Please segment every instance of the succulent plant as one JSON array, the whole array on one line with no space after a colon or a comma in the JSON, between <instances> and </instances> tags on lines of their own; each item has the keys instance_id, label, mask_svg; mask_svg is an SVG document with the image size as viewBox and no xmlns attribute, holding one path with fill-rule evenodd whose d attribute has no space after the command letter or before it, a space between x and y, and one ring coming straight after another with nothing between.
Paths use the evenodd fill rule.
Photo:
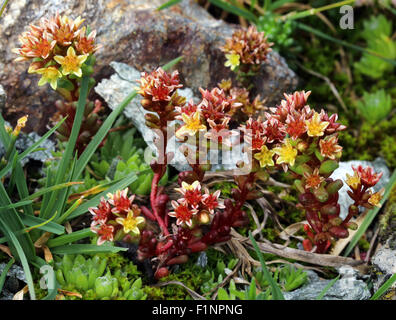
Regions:
<instances>
[{"instance_id":1,"label":"succulent plant","mask_svg":"<svg viewBox=\"0 0 396 320\"><path fill-rule=\"evenodd\" d=\"M121 178L132 172L139 172L150 169L148 173L139 175L138 179L128 187L134 194L143 195L149 194L152 180L154 175L149 166L144 159L144 149L146 145L143 139L137 136L135 127L124 131L116 131L109 133L103 146L98 153L93 156L90 164L92 167L94 176L99 179L105 179L116 180ZM127 123L122 117L113 127L118 128L122 127ZM160 182L164 185L167 181L167 173Z\"/></svg>"},{"instance_id":2,"label":"succulent plant","mask_svg":"<svg viewBox=\"0 0 396 320\"><path fill-rule=\"evenodd\" d=\"M371 19L364 22L364 31L362 32L362 36L367 42L368 50L379 54L383 57L392 60L396 58L396 42L392 38L392 22L386 19L382 14L378 16L372 16ZM364 53L360 61L355 64L355 68L363 74L375 79L381 78L385 72L393 70L393 65L379 58L367 53Z\"/></svg>"},{"instance_id":3,"label":"succulent plant","mask_svg":"<svg viewBox=\"0 0 396 320\"><path fill-rule=\"evenodd\" d=\"M80 131L77 139L76 146L79 156L83 152L93 137L97 132L102 124L98 113L102 110L102 104L100 100L94 100L96 102L88 101L86 105ZM68 141L71 133L76 111L77 102L66 102L58 99L55 104L57 108L57 113L55 113L51 120L55 124L66 116L67 118L57 130L57 137L61 142Z\"/></svg>"},{"instance_id":4,"label":"succulent plant","mask_svg":"<svg viewBox=\"0 0 396 320\"><path fill-rule=\"evenodd\" d=\"M281 21L280 19L276 19L277 15L269 11L268 11L259 17L257 24L258 31L265 32L269 41L274 43L273 48L276 50L285 49L293 45L294 40L292 34L294 30L294 24L292 20Z\"/></svg>"},{"instance_id":5,"label":"succulent plant","mask_svg":"<svg viewBox=\"0 0 396 320\"><path fill-rule=\"evenodd\" d=\"M357 106L361 114L365 120L371 124L374 124L382 120L387 117L392 108L392 100L390 95L386 93L382 88L374 93L363 92L363 100L357 102Z\"/></svg>"},{"instance_id":6,"label":"succulent plant","mask_svg":"<svg viewBox=\"0 0 396 320\"><path fill-rule=\"evenodd\" d=\"M128 273L124 269L131 266L118 269L112 274L110 270L107 266L107 258L96 255L91 258L86 258L81 255L64 255L62 259L58 259L55 264L56 273L56 277L63 290L80 293L84 299L110 300L145 300L147 297L142 288L142 281L140 277L136 279L130 279Z\"/></svg>"}]
</instances>

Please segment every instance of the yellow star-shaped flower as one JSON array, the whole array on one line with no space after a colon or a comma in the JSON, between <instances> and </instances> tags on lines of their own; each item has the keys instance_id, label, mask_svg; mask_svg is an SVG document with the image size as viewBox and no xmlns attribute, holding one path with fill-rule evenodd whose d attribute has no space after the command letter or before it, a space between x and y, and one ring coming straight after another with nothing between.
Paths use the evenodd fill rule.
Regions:
<instances>
[{"instance_id":1,"label":"yellow star-shaped flower","mask_svg":"<svg viewBox=\"0 0 396 320\"><path fill-rule=\"evenodd\" d=\"M82 77L82 72L81 67L88 57L88 55L87 54L83 55L76 55L74 48L70 46L67 51L67 55L65 57L61 56L58 55L54 57L54 60L62 66L62 74L65 75L73 74L78 77Z\"/></svg>"},{"instance_id":2,"label":"yellow star-shaped flower","mask_svg":"<svg viewBox=\"0 0 396 320\"><path fill-rule=\"evenodd\" d=\"M12 133L14 136L18 136L22 128L24 128L28 119L28 115L22 117L17 120L17 124Z\"/></svg>"},{"instance_id":3,"label":"yellow star-shaped flower","mask_svg":"<svg viewBox=\"0 0 396 320\"><path fill-rule=\"evenodd\" d=\"M134 217L133 211L131 209L128 213L126 218L116 218L116 222L122 225L123 226L123 230L125 234L131 233L137 237L140 233L139 226L140 225L144 224L145 220L143 217Z\"/></svg>"},{"instance_id":4,"label":"yellow star-shaped flower","mask_svg":"<svg viewBox=\"0 0 396 320\"><path fill-rule=\"evenodd\" d=\"M346 175L347 177L346 181L347 185L351 187L353 189L357 189L361 182L360 178L357 172L355 171L354 170L354 174L355 175L351 176L347 173Z\"/></svg>"},{"instance_id":5,"label":"yellow star-shaped flower","mask_svg":"<svg viewBox=\"0 0 396 320\"><path fill-rule=\"evenodd\" d=\"M383 187L381 190L371 195L369 199L368 198L368 203L374 206L381 207L381 206L380 202L383 196L385 190Z\"/></svg>"},{"instance_id":6,"label":"yellow star-shaped flower","mask_svg":"<svg viewBox=\"0 0 396 320\"><path fill-rule=\"evenodd\" d=\"M269 150L265 145L261 148L260 152L255 154L254 157L254 158L258 160L260 164L260 167L273 166L274 166L273 155L276 153L272 150Z\"/></svg>"},{"instance_id":7,"label":"yellow star-shaped flower","mask_svg":"<svg viewBox=\"0 0 396 320\"><path fill-rule=\"evenodd\" d=\"M279 156L276 161L277 164L281 164L283 163L288 164L293 167L298 151L291 144L289 139L287 139L284 144L280 147L277 147L272 150Z\"/></svg>"},{"instance_id":8,"label":"yellow star-shaped flower","mask_svg":"<svg viewBox=\"0 0 396 320\"><path fill-rule=\"evenodd\" d=\"M238 54L232 53L230 54L226 54L225 56L227 60L224 65L231 68L231 70L236 70L234 69L240 65L240 56Z\"/></svg>"},{"instance_id":9,"label":"yellow star-shaped flower","mask_svg":"<svg viewBox=\"0 0 396 320\"><path fill-rule=\"evenodd\" d=\"M51 66L50 67L44 68L39 69L34 72L40 74L41 74L41 78L38 83L39 86L43 86L47 83L49 83L52 89L56 90L57 88L57 83L58 79L62 77L62 76L61 72L55 67Z\"/></svg>"},{"instance_id":10,"label":"yellow star-shaped flower","mask_svg":"<svg viewBox=\"0 0 396 320\"><path fill-rule=\"evenodd\" d=\"M185 124L179 129L176 132L176 136L178 139L182 139L187 133L191 136L195 135L198 131L202 130L206 130L206 126L201 123L200 115L199 111L197 111L190 116L186 115L187 114L182 113L182 119Z\"/></svg>"},{"instance_id":11,"label":"yellow star-shaped flower","mask_svg":"<svg viewBox=\"0 0 396 320\"><path fill-rule=\"evenodd\" d=\"M310 120L305 120L307 130L307 134L312 137L319 136L323 136L325 130L329 124L329 122L320 120L320 116L316 111L313 116Z\"/></svg>"}]
</instances>

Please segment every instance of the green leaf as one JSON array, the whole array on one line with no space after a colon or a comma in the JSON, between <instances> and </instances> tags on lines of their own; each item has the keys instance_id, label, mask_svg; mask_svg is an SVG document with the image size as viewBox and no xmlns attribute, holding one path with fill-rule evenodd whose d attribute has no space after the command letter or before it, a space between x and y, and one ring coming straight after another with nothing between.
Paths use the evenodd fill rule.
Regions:
<instances>
[{"instance_id":1,"label":"green leaf","mask_svg":"<svg viewBox=\"0 0 396 320\"><path fill-rule=\"evenodd\" d=\"M51 221L50 219L45 219L38 217L29 215L24 213L20 213L20 214L22 221L26 226L30 227L32 227L28 229L35 229L35 228L59 235L64 233L65 232L65 228L61 225ZM54 217L53 215L52 220Z\"/></svg>"},{"instance_id":2,"label":"green leaf","mask_svg":"<svg viewBox=\"0 0 396 320\"><path fill-rule=\"evenodd\" d=\"M392 287L392 286L396 281L396 274L394 274L378 289L370 299L371 300L376 300L380 298L388 289Z\"/></svg>"},{"instance_id":3,"label":"green leaf","mask_svg":"<svg viewBox=\"0 0 396 320\"><path fill-rule=\"evenodd\" d=\"M9 270L14 263L15 261L12 257L10 260L4 268L0 276L0 293L2 292L3 286L5 282L6 277Z\"/></svg>"},{"instance_id":4,"label":"green leaf","mask_svg":"<svg viewBox=\"0 0 396 320\"><path fill-rule=\"evenodd\" d=\"M60 163L55 178L55 184L58 185L66 180L66 174L71 162L73 154L75 151L75 146L81 126L84 114L85 106L88 94L89 77L84 76L82 79L81 84L79 99L77 103L77 108L73 124L72 130ZM42 215L43 218L48 218L56 202L60 191L54 191L51 195L47 206L44 211Z\"/></svg>"},{"instance_id":5,"label":"green leaf","mask_svg":"<svg viewBox=\"0 0 396 320\"><path fill-rule=\"evenodd\" d=\"M390 112L392 108L392 100L391 95L385 93L384 88L373 93L364 92L362 101L357 101L357 106L361 114L367 122L373 125L382 120L386 118Z\"/></svg>"},{"instance_id":6,"label":"green leaf","mask_svg":"<svg viewBox=\"0 0 396 320\"><path fill-rule=\"evenodd\" d=\"M183 0L171 0L163 4L156 9L159 11L175 5L181 2Z\"/></svg>"},{"instance_id":7,"label":"green leaf","mask_svg":"<svg viewBox=\"0 0 396 320\"><path fill-rule=\"evenodd\" d=\"M325 295L327 292L335 283L340 277L340 275L337 276L337 277L330 281L322 291L316 298L316 300L322 300Z\"/></svg>"},{"instance_id":8,"label":"green leaf","mask_svg":"<svg viewBox=\"0 0 396 320\"><path fill-rule=\"evenodd\" d=\"M50 251L54 254L86 254L107 253L116 253L122 251L126 251L129 249L125 248L112 246L87 244L72 244L68 245L64 245L55 247Z\"/></svg>"},{"instance_id":9,"label":"green leaf","mask_svg":"<svg viewBox=\"0 0 396 320\"><path fill-rule=\"evenodd\" d=\"M350 43L346 41L338 39L320 31L300 22L296 22L296 26L301 29L316 35L317 36L336 43L345 47L365 53L372 55L394 66L396 66L396 60L387 58L378 53Z\"/></svg>"},{"instance_id":10,"label":"green leaf","mask_svg":"<svg viewBox=\"0 0 396 320\"><path fill-rule=\"evenodd\" d=\"M280 288L276 282L274 280L268 270L263 256L250 230L249 232L249 237L256 252L256 253L259 258L262 267L262 271L264 276L266 280L270 285L272 294L272 298L275 300L284 300L284 297Z\"/></svg>"},{"instance_id":11,"label":"green leaf","mask_svg":"<svg viewBox=\"0 0 396 320\"><path fill-rule=\"evenodd\" d=\"M217 294L217 299L220 300L230 300L230 296L229 298L227 291L223 288L219 288Z\"/></svg>"},{"instance_id":12,"label":"green leaf","mask_svg":"<svg viewBox=\"0 0 396 320\"><path fill-rule=\"evenodd\" d=\"M69 234L64 235L48 240L47 245L50 248L61 246L72 243L79 240L92 236L94 233L89 229L91 228L88 228L73 232Z\"/></svg>"},{"instance_id":13,"label":"green leaf","mask_svg":"<svg viewBox=\"0 0 396 320\"><path fill-rule=\"evenodd\" d=\"M26 257L25 252L32 256L32 252L28 248L24 249L22 245L27 246L23 243L21 244L17 237L14 234L8 226L4 224L3 220L0 218L0 229L5 235L9 240L9 246L12 247L12 251L16 252L17 256L21 263L24 271L29 290L29 293L32 300L36 299L34 287L33 280L29 265L27 255ZM0 217L4 216L0 211ZM24 240L24 237L20 237L21 240ZM34 255L30 258L33 259Z\"/></svg>"},{"instance_id":14,"label":"green leaf","mask_svg":"<svg viewBox=\"0 0 396 320\"><path fill-rule=\"evenodd\" d=\"M252 22L257 22L257 18L254 14L247 10L237 6L221 0L209 0L209 2L228 12L229 12L238 16L240 16Z\"/></svg>"}]
</instances>

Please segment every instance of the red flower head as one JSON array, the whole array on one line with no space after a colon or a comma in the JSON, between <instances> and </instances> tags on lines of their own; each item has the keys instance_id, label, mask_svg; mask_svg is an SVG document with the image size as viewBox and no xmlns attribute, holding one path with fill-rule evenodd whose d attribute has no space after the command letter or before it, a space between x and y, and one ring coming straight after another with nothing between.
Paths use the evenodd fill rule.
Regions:
<instances>
[{"instance_id":1,"label":"red flower head","mask_svg":"<svg viewBox=\"0 0 396 320\"><path fill-rule=\"evenodd\" d=\"M286 121L287 126L286 127L286 131L290 136L294 140L298 138L303 134L306 132L305 118L304 114L300 115L297 114L293 116L289 114Z\"/></svg>"},{"instance_id":2,"label":"red flower head","mask_svg":"<svg viewBox=\"0 0 396 320\"><path fill-rule=\"evenodd\" d=\"M30 24L29 31L23 33L19 36L19 40L22 45L21 48L18 48L11 50L15 53L20 56L14 61L20 61L29 60L34 58L38 58L47 59L51 53L56 44L56 42L50 34L42 28Z\"/></svg>"},{"instance_id":3,"label":"red flower head","mask_svg":"<svg viewBox=\"0 0 396 320\"><path fill-rule=\"evenodd\" d=\"M286 135L285 127L284 126L281 122L274 118L271 118L264 123L266 124L265 131L265 135L267 138L267 143L271 143L275 141L282 141Z\"/></svg>"},{"instance_id":4,"label":"red flower head","mask_svg":"<svg viewBox=\"0 0 396 320\"><path fill-rule=\"evenodd\" d=\"M329 117L329 115L323 110L321 110L320 117L321 115L321 120L325 122L329 122L329 124L326 129L326 133L330 134L335 132L342 131L346 129L346 126L336 122L338 118L338 114L334 114Z\"/></svg>"},{"instance_id":5,"label":"red flower head","mask_svg":"<svg viewBox=\"0 0 396 320\"><path fill-rule=\"evenodd\" d=\"M241 103L237 103L232 97L226 95L224 91L216 87L210 91L208 90L199 89L202 95L202 101L199 106L205 119L210 119L216 122L222 121L225 115L234 113L234 109L242 105Z\"/></svg>"},{"instance_id":6,"label":"red flower head","mask_svg":"<svg viewBox=\"0 0 396 320\"><path fill-rule=\"evenodd\" d=\"M188 203L187 204L195 208L197 208L202 199L201 186L199 181L194 181L191 185L183 181L182 184L181 188L175 188L175 190L183 195L185 197L184 198L180 200L184 200Z\"/></svg>"},{"instance_id":7,"label":"red flower head","mask_svg":"<svg viewBox=\"0 0 396 320\"><path fill-rule=\"evenodd\" d=\"M262 135L264 134L265 130L265 125L260 116L255 120L253 118L249 118L249 119L246 123L246 124L241 126L240 129L242 131L246 134L251 136Z\"/></svg>"},{"instance_id":8,"label":"red flower head","mask_svg":"<svg viewBox=\"0 0 396 320\"><path fill-rule=\"evenodd\" d=\"M91 225L91 231L99 235L97 243L99 245L101 245L106 241L113 241L114 239L114 227L110 225L102 224L95 224Z\"/></svg>"},{"instance_id":9,"label":"red flower head","mask_svg":"<svg viewBox=\"0 0 396 320\"><path fill-rule=\"evenodd\" d=\"M169 212L168 215L177 219L176 224L180 225L184 223L191 228L192 224L192 220L193 216L197 214L199 210L192 208L190 208L186 200L173 201L171 203L174 210L173 212Z\"/></svg>"},{"instance_id":10,"label":"red flower head","mask_svg":"<svg viewBox=\"0 0 396 320\"><path fill-rule=\"evenodd\" d=\"M326 137L325 139L321 139L319 142L320 150L322 156L324 157L328 157L329 159L333 159L333 160L340 157L341 155L342 147L337 144L338 140L339 139L335 136L330 136L332 137Z\"/></svg>"},{"instance_id":11,"label":"red flower head","mask_svg":"<svg viewBox=\"0 0 396 320\"><path fill-rule=\"evenodd\" d=\"M50 20L44 19L42 20L42 24L46 29L47 31L51 33L59 45L63 46L67 46L71 45L81 24L85 21L79 17L74 20L66 16L61 16L57 13L55 17L51 18Z\"/></svg>"},{"instance_id":12,"label":"red flower head","mask_svg":"<svg viewBox=\"0 0 396 320\"><path fill-rule=\"evenodd\" d=\"M82 54L91 54L97 51L100 47L100 46L95 44L96 32L96 30L93 31L86 35L86 29L84 26L82 29L77 32L77 38L76 36L75 46L78 52Z\"/></svg>"},{"instance_id":13,"label":"red flower head","mask_svg":"<svg viewBox=\"0 0 396 320\"><path fill-rule=\"evenodd\" d=\"M179 106L175 107L176 111L180 114L178 116L176 116L176 119L183 120L181 113L182 114L184 114L188 116L192 116L194 113L198 111L198 106L194 103L192 99L189 102L183 106Z\"/></svg>"},{"instance_id":14,"label":"red flower head","mask_svg":"<svg viewBox=\"0 0 396 320\"><path fill-rule=\"evenodd\" d=\"M373 186L377 184L383 174L383 172L377 173L374 172L372 167L368 167L364 168L360 165L356 168L352 166L352 168L357 174L360 178L362 184L368 188Z\"/></svg>"},{"instance_id":15,"label":"red flower head","mask_svg":"<svg viewBox=\"0 0 396 320\"><path fill-rule=\"evenodd\" d=\"M132 195L132 196L128 198L127 194L128 192L128 188L127 188L123 190L118 190L113 194L110 193L106 195L109 199L108 202L113 206L112 211L114 213L127 213L131 208L135 195Z\"/></svg>"},{"instance_id":16,"label":"red flower head","mask_svg":"<svg viewBox=\"0 0 396 320\"><path fill-rule=\"evenodd\" d=\"M291 105L293 105L296 110L299 110L303 108L307 103L308 98L311 93L311 91L305 92L306 91L301 91L299 92L297 91L292 94L287 94L285 93L284 95L288 104Z\"/></svg>"},{"instance_id":17,"label":"red flower head","mask_svg":"<svg viewBox=\"0 0 396 320\"><path fill-rule=\"evenodd\" d=\"M205 189L205 194L204 194L202 199L202 203L205 207L206 211L207 210L212 214L213 214L215 209L224 209L225 207L223 201L220 201L219 198L221 192L220 190L216 190L212 195L206 187Z\"/></svg>"},{"instance_id":18,"label":"red flower head","mask_svg":"<svg viewBox=\"0 0 396 320\"><path fill-rule=\"evenodd\" d=\"M92 207L88 209L89 211L93 216L93 223L102 222L100 223L105 223L108 219L108 218L111 213L111 207L109 203L102 197L98 207Z\"/></svg>"},{"instance_id":19,"label":"red flower head","mask_svg":"<svg viewBox=\"0 0 396 320\"><path fill-rule=\"evenodd\" d=\"M137 93L141 94L144 98L154 101L170 101L172 96L176 89L183 87L180 83L178 75L179 75L178 71L175 71L170 75L161 68L158 68L149 74L145 72L141 73L141 79L137 80L140 84L140 88Z\"/></svg>"}]
</instances>

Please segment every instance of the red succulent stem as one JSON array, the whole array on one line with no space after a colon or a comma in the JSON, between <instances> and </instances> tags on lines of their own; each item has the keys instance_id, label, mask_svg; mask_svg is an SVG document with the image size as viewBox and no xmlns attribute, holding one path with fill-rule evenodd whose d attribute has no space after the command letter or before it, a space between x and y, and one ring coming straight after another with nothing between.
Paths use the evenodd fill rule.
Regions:
<instances>
[{"instance_id":1,"label":"red succulent stem","mask_svg":"<svg viewBox=\"0 0 396 320\"><path fill-rule=\"evenodd\" d=\"M237 202L234 210L236 211L240 210L246 201L249 191L247 188L247 184L250 183L254 182L255 176L255 172L250 172L247 178L240 189L241 193L240 192L240 197Z\"/></svg>"},{"instance_id":2,"label":"red succulent stem","mask_svg":"<svg viewBox=\"0 0 396 320\"><path fill-rule=\"evenodd\" d=\"M167 236L169 235L169 232L165 223L163 219L161 218L156 205L156 200L158 196L158 184L163 174L163 172L162 168L161 168L160 172L156 172L154 175L152 182L152 187L150 196L150 200L153 213L154 216L158 223L161 228L162 232Z\"/></svg>"}]
</instances>

